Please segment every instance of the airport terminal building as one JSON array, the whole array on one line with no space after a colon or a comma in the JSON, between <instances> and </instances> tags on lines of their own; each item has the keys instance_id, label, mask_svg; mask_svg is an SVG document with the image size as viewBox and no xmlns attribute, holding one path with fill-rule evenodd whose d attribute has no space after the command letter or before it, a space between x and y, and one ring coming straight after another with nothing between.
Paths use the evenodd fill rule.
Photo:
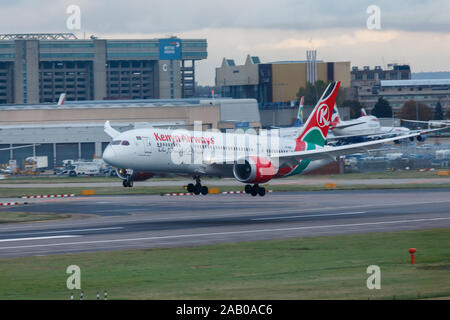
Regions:
<instances>
[{"instance_id":1,"label":"airport terminal building","mask_svg":"<svg viewBox=\"0 0 450 320\"><path fill-rule=\"evenodd\" d=\"M221 93L223 97L241 98L252 98L257 99L262 109L267 108L279 108L290 107L294 101L298 101L297 92L302 87L306 87L307 83L314 83L320 79L326 83L330 81L339 80L344 91L351 86L350 67L350 62L326 62L315 59L315 51L308 51L308 60L302 61L284 61L265 63L261 62L260 57L248 55L243 65L237 65L233 59L224 58L220 67L216 68L216 86L221 87Z\"/></svg>"},{"instance_id":2,"label":"airport terminal building","mask_svg":"<svg viewBox=\"0 0 450 320\"><path fill-rule=\"evenodd\" d=\"M0 35L0 104L26 104L53 103L57 101L61 93L67 93L67 101L79 101L113 99L171 99L192 97L195 92L195 62L207 58L207 39L181 39L177 38L157 39L109 40L92 37L87 40L78 40L74 34L61 34L8 34Z\"/></svg>"}]
</instances>

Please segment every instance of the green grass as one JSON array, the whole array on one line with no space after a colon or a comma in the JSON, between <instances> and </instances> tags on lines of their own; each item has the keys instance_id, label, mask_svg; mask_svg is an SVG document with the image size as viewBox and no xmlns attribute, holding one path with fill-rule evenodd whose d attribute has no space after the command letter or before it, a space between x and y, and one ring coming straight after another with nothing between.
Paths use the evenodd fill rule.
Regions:
<instances>
[{"instance_id":1,"label":"green grass","mask_svg":"<svg viewBox=\"0 0 450 320\"><path fill-rule=\"evenodd\" d=\"M0 211L0 224L5 223L12 223L29 222L33 222L51 220L61 219L70 217L70 215L52 214L39 213L29 212L16 212Z\"/></svg>"},{"instance_id":2,"label":"green grass","mask_svg":"<svg viewBox=\"0 0 450 320\"><path fill-rule=\"evenodd\" d=\"M81 195L82 190L88 189L94 190L96 195L137 195L186 192L181 185L179 186L155 187L135 187L131 188L115 187L88 187L84 188L78 187L56 187L24 188L0 188L0 198L16 198L27 195L63 194L70 194ZM418 189L441 188L450 188L450 183L436 184L429 183L413 184L405 184L367 185L339 185L339 182L336 188L331 190L371 190L394 189ZM279 192L310 191L321 191L328 190L324 184L320 186L298 185L293 185L289 184L283 185L272 185L268 184L268 189ZM236 190L243 190L243 186L216 186L207 184L209 188L219 188L220 192Z\"/></svg>"},{"instance_id":3,"label":"green grass","mask_svg":"<svg viewBox=\"0 0 450 320\"><path fill-rule=\"evenodd\" d=\"M305 178L317 178L322 179L326 178L333 179L379 179L408 178L448 178L448 176L438 176L437 171L439 170L433 171L417 172L413 170L411 171L376 172L362 173L352 173L329 175L317 175L295 176L287 178L285 179L294 180ZM77 177L59 176L10 176L5 180L0 180L0 184L18 183L29 184L37 183L41 184L46 183L50 184L59 183L81 183L85 182L89 183L110 182L120 182L119 178L115 177L93 177L81 176ZM169 181L184 180L190 177L183 177L172 175L166 177L156 176L149 181ZM213 177L204 177L203 180L211 180L216 179ZM445 168L441 170L449 170L449 168Z\"/></svg>"},{"instance_id":4,"label":"green grass","mask_svg":"<svg viewBox=\"0 0 450 320\"><path fill-rule=\"evenodd\" d=\"M81 267L81 285L87 299L95 299L95 292L107 289L110 299L394 299L438 298L450 296L450 228L428 230L321 237L200 246L195 247L107 252L35 257L0 259L0 299L68 299L71 292L66 287L66 267L75 264ZM381 269L381 290L368 290L366 286L368 275L365 271L369 265L378 265ZM408 250L411 246L417 248L416 265L410 265ZM79 297L79 290L74 294Z\"/></svg>"}]
</instances>

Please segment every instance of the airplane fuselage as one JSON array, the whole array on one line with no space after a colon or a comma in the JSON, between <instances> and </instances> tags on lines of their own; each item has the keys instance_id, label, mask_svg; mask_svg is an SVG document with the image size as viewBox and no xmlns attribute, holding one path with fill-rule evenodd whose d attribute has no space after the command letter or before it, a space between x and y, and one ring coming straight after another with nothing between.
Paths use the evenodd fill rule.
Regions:
<instances>
[{"instance_id":1,"label":"airplane fuselage","mask_svg":"<svg viewBox=\"0 0 450 320\"><path fill-rule=\"evenodd\" d=\"M357 119L341 122L337 127L332 129L333 134L338 137L339 136L345 136L367 134L375 134L380 133L381 126L379 121L376 117L372 116L364 116Z\"/></svg>"},{"instance_id":2,"label":"airplane fuselage","mask_svg":"<svg viewBox=\"0 0 450 320\"><path fill-rule=\"evenodd\" d=\"M104 151L103 157L106 162L115 167L157 173L166 173L211 176L233 177L233 163L250 157L269 158L274 155L298 151L315 149L319 146L304 143L298 144L294 138L288 138L251 134L222 133L218 132L157 129L149 128L126 131L117 135ZM284 166L280 164L274 179L310 171L333 161L333 159L312 161L300 160L296 166Z\"/></svg>"}]
</instances>

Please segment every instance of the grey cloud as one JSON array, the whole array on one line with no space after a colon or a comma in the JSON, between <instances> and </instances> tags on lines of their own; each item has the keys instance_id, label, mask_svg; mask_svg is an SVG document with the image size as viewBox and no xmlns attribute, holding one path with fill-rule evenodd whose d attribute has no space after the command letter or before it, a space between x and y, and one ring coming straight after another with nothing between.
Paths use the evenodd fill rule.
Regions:
<instances>
[{"instance_id":1,"label":"grey cloud","mask_svg":"<svg viewBox=\"0 0 450 320\"><path fill-rule=\"evenodd\" d=\"M37 1L23 0L21 1L2 1L0 5L0 28L9 32L36 32L65 31L66 9L69 4L79 4L82 10L82 28L90 32L105 34L112 33L171 33L209 28L254 28L308 30L338 28L365 28L367 19L366 8L373 4L380 6L382 28L410 31L450 32L450 2L446 0L423 1L407 0L390 1L358 0L339 1L319 0L298 1L294 0L249 0L245 1L237 0L218 1L204 0L177 1L173 0L127 0L94 0L71 0L57 1L43 0Z\"/></svg>"}]
</instances>

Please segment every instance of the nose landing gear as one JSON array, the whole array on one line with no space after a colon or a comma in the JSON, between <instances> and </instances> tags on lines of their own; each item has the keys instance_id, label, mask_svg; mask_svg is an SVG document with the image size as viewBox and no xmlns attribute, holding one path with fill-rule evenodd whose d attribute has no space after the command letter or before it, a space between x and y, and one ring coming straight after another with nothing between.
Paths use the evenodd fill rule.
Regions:
<instances>
[{"instance_id":1,"label":"nose landing gear","mask_svg":"<svg viewBox=\"0 0 450 320\"><path fill-rule=\"evenodd\" d=\"M196 181L196 183L195 184L189 183L187 187L187 191L196 195L202 194L203 195L207 195L209 191L207 186L202 186L200 178L197 174L194 178Z\"/></svg>"}]
</instances>

